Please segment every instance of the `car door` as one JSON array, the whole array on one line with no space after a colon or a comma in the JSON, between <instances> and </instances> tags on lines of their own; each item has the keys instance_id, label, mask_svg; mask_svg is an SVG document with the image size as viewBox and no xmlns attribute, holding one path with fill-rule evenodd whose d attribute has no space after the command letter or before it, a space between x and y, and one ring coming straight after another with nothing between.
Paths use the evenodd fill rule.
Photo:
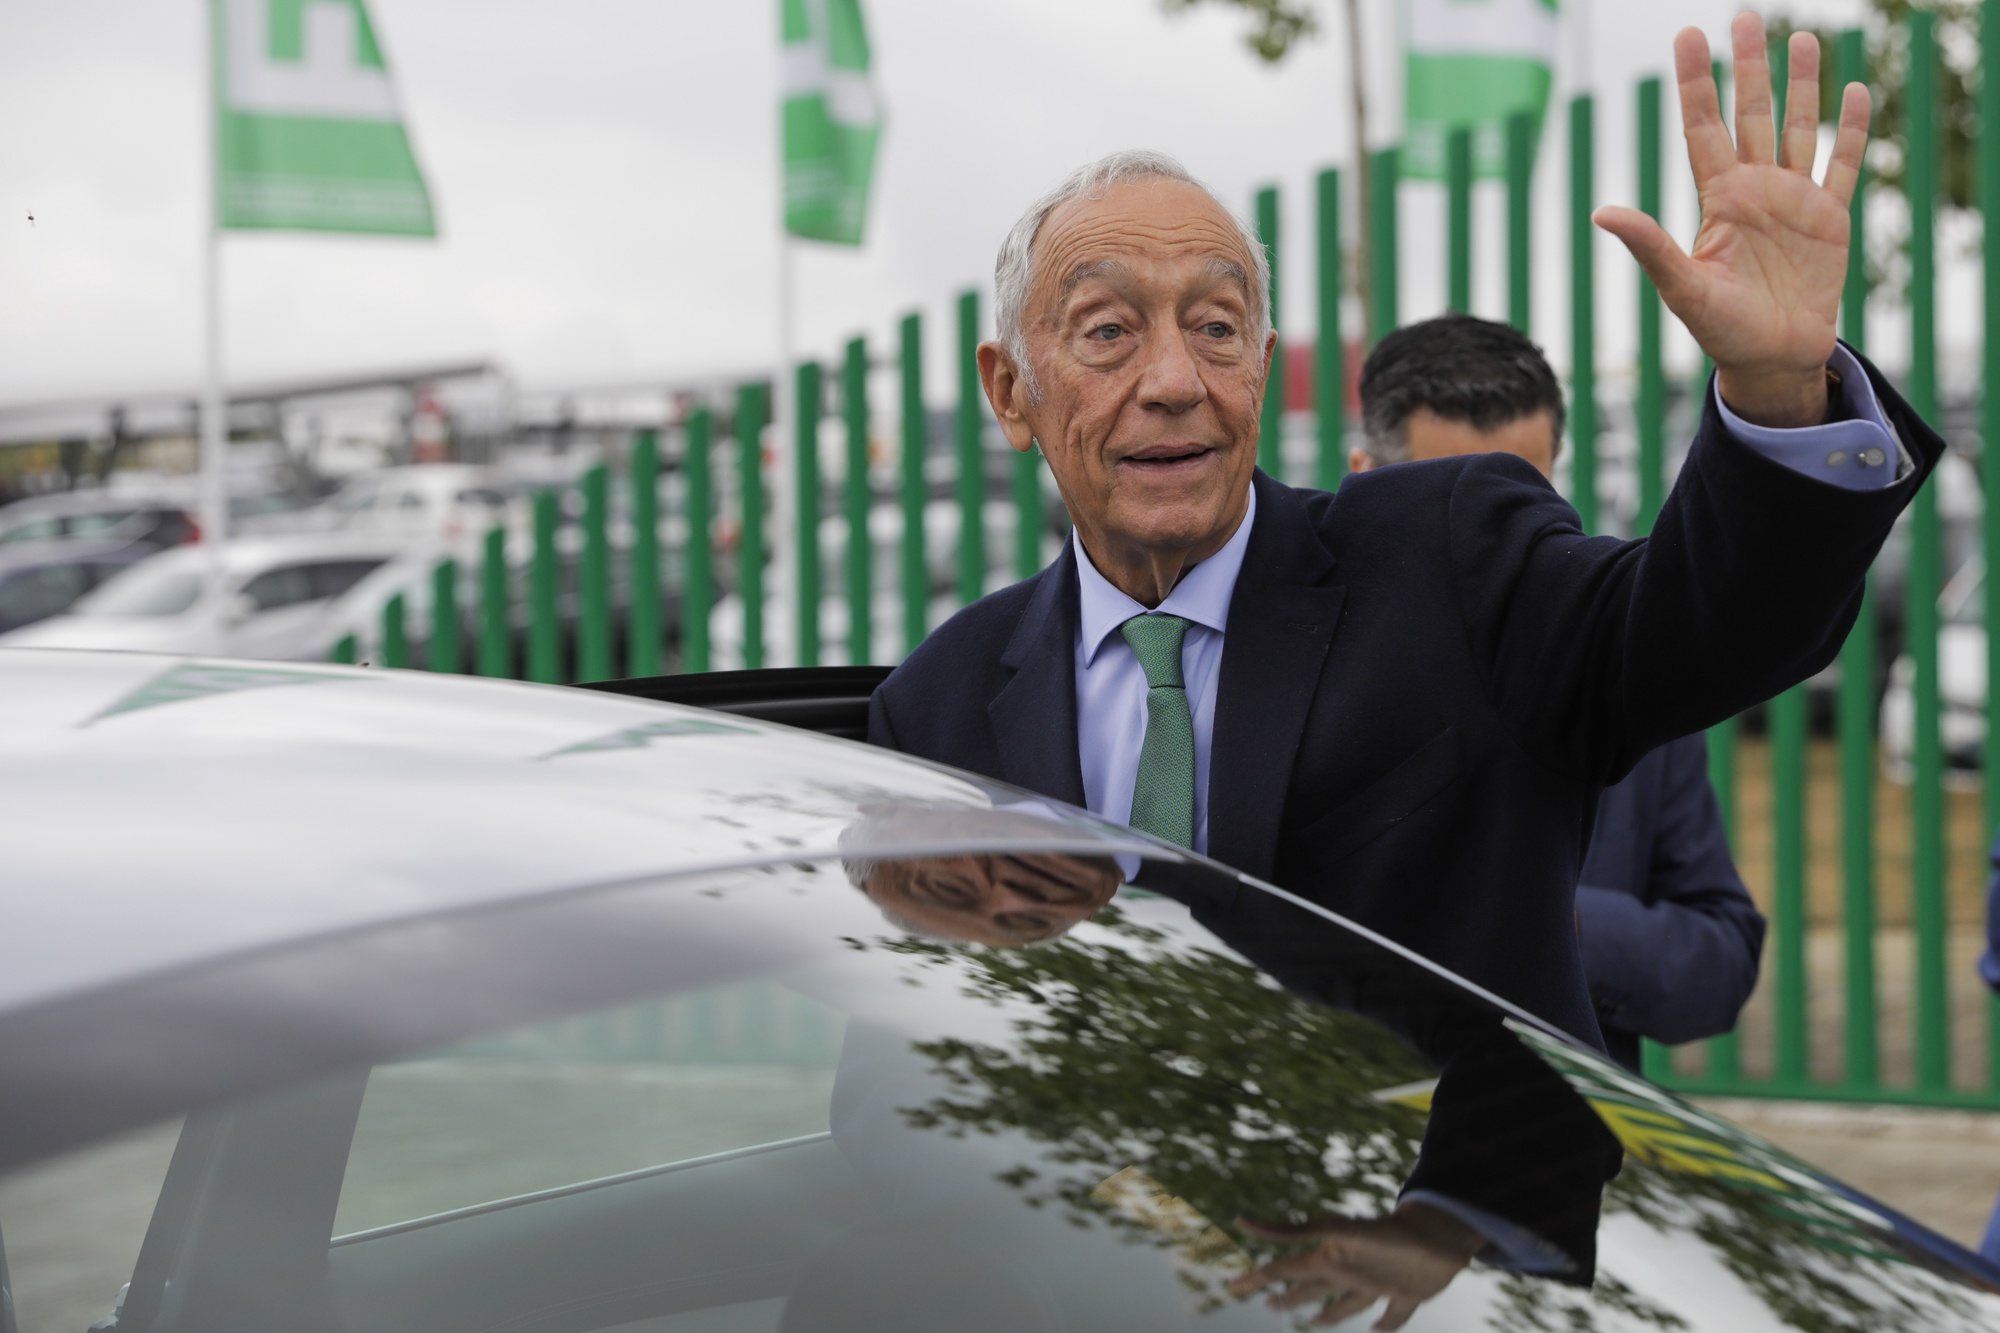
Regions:
<instances>
[{"instance_id":1,"label":"car door","mask_svg":"<svg viewBox=\"0 0 2000 1333\"><path fill-rule=\"evenodd\" d=\"M293 561L261 572L245 583L231 612L242 616L225 629L226 653L237 657L295 660L320 655L324 647L320 630L327 606L325 567L349 561Z\"/></svg>"}]
</instances>

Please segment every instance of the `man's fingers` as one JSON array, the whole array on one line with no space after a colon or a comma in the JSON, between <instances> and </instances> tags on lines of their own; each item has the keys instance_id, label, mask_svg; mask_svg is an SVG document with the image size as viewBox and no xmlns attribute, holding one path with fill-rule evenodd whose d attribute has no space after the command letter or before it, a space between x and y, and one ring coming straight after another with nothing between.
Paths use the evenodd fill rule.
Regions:
<instances>
[{"instance_id":1,"label":"man's fingers","mask_svg":"<svg viewBox=\"0 0 2000 1333\"><path fill-rule=\"evenodd\" d=\"M1692 261L1658 222L1639 210L1620 206L1603 206L1592 214L1593 223L1620 240L1650 277L1666 304L1685 320L1684 306L1693 299L1696 281Z\"/></svg>"},{"instance_id":2,"label":"man's fingers","mask_svg":"<svg viewBox=\"0 0 2000 1333\"><path fill-rule=\"evenodd\" d=\"M1311 1326L1320 1327L1336 1325L1364 1311L1378 1299L1377 1293L1363 1291L1348 1292L1339 1300L1328 1305L1311 1321Z\"/></svg>"},{"instance_id":3,"label":"man's fingers","mask_svg":"<svg viewBox=\"0 0 2000 1333\"><path fill-rule=\"evenodd\" d=\"M1420 1301L1407 1298L1392 1298L1388 1303L1382 1316L1372 1327L1380 1333L1392 1333L1403 1328L1421 1305Z\"/></svg>"},{"instance_id":4,"label":"man's fingers","mask_svg":"<svg viewBox=\"0 0 2000 1333\"><path fill-rule=\"evenodd\" d=\"M1851 82L1843 92L1839 127L1824 179L1824 187L1844 206L1850 203L1858 182L1867 142L1871 103L1870 95L1865 85Z\"/></svg>"},{"instance_id":5,"label":"man's fingers","mask_svg":"<svg viewBox=\"0 0 2000 1333\"><path fill-rule=\"evenodd\" d=\"M1272 1309L1285 1310L1352 1294L1346 1286L1322 1280L1302 1280L1292 1284L1288 1289L1267 1299L1267 1306Z\"/></svg>"},{"instance_id":6,"label":"man's fingers","mask_svg":"<svg viewBox=\"0 0 2000 1333\"><path fill-rule=\"evenodd\" d=\"M1783 143L1783 165L1791 170L1810 175L1814 166L1818 144L1820 93L1820 48L1817 39L1809 32L1794 32L1789 39L1788 54L1789 73Z\"/></svg>"},{"instance_id":7,"label":"man's fingers","mask_svg":"<svg viewBox=\"0 0 2000 1333\"><path fill-rule=\"evenodd\" d=\"M1762 18L1752 13L1738 15L1731 28L1735 69L1735 113L1737 158L1744 163L1769 163L1775 161L1775 136L1771 76L1766 35Z\"/></svg>"},{"instance_id":8,"label":"man's fingers","mask_svg":"<svg viewBox=\"0 0 2000 1333\"><path fill-rule=\"evenodd\" d=\"M1696 27L1683 28L1674 41L1676 75L1689 160L1698 186L1737 163L1736 152L1721 116L1718 90L1714 81L1706 36Z\"/></svg>"}]
</instances>

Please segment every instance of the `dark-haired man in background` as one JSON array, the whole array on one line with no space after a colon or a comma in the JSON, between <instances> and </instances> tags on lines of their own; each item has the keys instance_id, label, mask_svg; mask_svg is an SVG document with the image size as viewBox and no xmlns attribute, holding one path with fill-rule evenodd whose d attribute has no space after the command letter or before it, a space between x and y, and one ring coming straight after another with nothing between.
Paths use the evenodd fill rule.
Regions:
<instances>
[{"instance_id":1,"label":"dark-haired man in background","mask_svg":"<svg viewBox=\"0 0 2000 1333\"><path fill-rule=\"evenodd\" d=\"M1705 739L1699 732L1654 749L1600 798L1577 893L1577 917L1586 979L1609 1052L1629 1068L1638 1069L1641 1037L1675 1044L1729 1031L1754 987L1765 924L1737 872L1708 779ZM1360 383L1364 443L1349 454L1354 473L1396 463L1492 452L1513 454L1552 478L1562 439L1565 406L1554 373L1536 345L1510 326L1463 315L1450 315L1407 326L1385 337L1368 357Z\"/></svg>"}]
</instances>

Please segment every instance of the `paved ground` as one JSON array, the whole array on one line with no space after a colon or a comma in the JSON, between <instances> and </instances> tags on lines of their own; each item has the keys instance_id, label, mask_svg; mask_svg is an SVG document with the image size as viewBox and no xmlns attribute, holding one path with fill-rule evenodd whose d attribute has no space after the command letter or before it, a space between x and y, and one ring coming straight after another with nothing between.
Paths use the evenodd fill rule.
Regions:
<instances>
[{"instance_id":1,"label":"paved ground","mask_svg":"<svg viewBox=\"0 0 2000 1333\"><path fill-rule=\"evenodd\" d=\"M2000 1190L2000 1115L1887 1107L1851 1107L1745 1099L1704 1098L1702 1104L1965 1245L1976 1248Z\"/></svg>"}]
</instances>

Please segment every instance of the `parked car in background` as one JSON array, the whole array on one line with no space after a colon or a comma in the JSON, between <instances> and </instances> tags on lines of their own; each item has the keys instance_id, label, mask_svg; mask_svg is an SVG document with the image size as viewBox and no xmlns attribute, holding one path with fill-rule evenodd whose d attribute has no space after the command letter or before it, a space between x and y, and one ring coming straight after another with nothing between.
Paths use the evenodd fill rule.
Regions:
<instances>
[{"instance_id":1,"label":"parked car in background","mask_svg":"<svg viewBox=\"0 0 2000 1333\"><path fill-rule=\"evenodd\" d=\"M1348 1292L1406 1291L1410 1329L1986 1329L2000 1319L2000 1274L1948 1241L1330 914L1190 853L1018 791L938 766L756 720L763 703L851 731L856 673L748 674L726 713L583 691L385 671L106 654L0 651L0 808L7 809L8 925L0 951L0 1280L7 1332L622 1333L1026 1333L1291 1329ZM1251 1270L1296 1298L1285 1314L1231 1285Z\"/></svg>"},{"instance_id":2,"label":"parked car in background","mask_svg":"<svg viewBox=\"0 0 2000 1333\"><path fill-rule=\"evenodd\" d=\"M1952 785L1970 787L1979 783L1987 744L1988 632L1984 618L1985 561L1975 556L1949 581L1939 599L1940 627L1938 644L1939 726L1947 779ZM1908 782L1914 774L1916 719L1914 659L1906 652L1894 662L1880 713L1879 738L1884 769L1895 781Z\"/></svg>"},{"instance_id":3,"label":"parked car in background","mask_svg":"<svg viewBox=\"0 0 2000 1333\"><path fill-rule=\"evenodd\" d=\"M428 464L386 468L355 477L324 503L298 515L298 525L463 547L475 542L495 523L507 523L524 532L527 515L524 505L511 501L492 468L466 464Z\"/></svg>"},{"instance_id":4,"label":"parked car in background","mask_svg":"<svg viewBox=\"0 0 2000 1333\"><path fill-rule=\"evenodd\" d=\"M224 545L222 579L212 582L207 547L184 547L156 556L105 582L63 614L0 637L0 642L15 646L101 648L143 651L214 652L265 659L325 660L337 636L333 628L343 622L343 600L369 575L391 563L415 560L410 550L381 540L330 534L246 539Z\"/></svg>"},{"instance_id":5,"label":"parked car in background","mask_svg":"<svg viewBox=\"0 0 2000 1333\"><path fill-rule=\"evenodd\" d=\"M142 544L157 550L198 540L200 528L193 506L179 498L148 494L130 494L115 490L80 490L20 500L0 510L0 544L81 538Z\"/></svg>"},{"instance_id":6,"label":"parked car in background","mask_svg":"<svg viewBox=\"0 0 2000 1333\"><path fill-rule=\"evenodd\" d=\"M77 600L111 577L156 554L156 549L139 543L77 539L36 542L13 542L0 545L0 633L18 629L69 610Z\"/></svg>"}]
</instances>

